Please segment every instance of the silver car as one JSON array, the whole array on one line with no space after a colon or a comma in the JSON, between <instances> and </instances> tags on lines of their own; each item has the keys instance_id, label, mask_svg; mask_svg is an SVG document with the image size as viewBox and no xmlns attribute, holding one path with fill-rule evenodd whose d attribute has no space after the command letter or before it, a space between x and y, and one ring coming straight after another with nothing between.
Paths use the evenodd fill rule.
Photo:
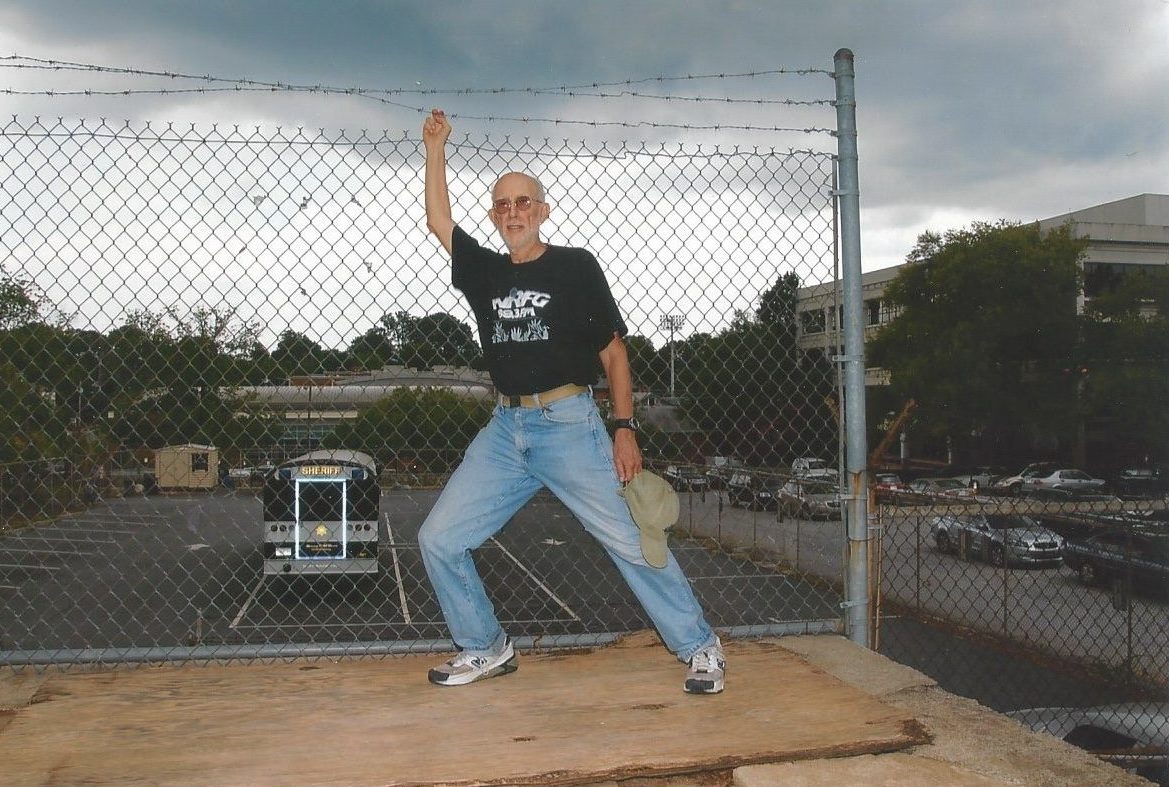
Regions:
<instances>
[{"instance_id":1,"label":"silver car","mask_svg":"<svg viewBox=\"0 0 1169 787\"><path fill-rule=\"evenodd\" d=\"M780 507L787 515L805 518L835 518L840 516L841 502L838 488L834 482L815 478L794 478L783 484L776 492Z\"/></svg>"},{"instance_id":2,"label":"silver car","mask_svg":"<svg viewBox=\"0 0 1169 787\"><path fill-rule=\"evenodd\" d=\"M935 517L931 526L931 534L939 551L946 553L957 553L981 558L995 565L1040 565L1057 566L1062 563L1063 538L1026 515L992 513L988 514L945 514Z\"/></svg>"}]
</instances>

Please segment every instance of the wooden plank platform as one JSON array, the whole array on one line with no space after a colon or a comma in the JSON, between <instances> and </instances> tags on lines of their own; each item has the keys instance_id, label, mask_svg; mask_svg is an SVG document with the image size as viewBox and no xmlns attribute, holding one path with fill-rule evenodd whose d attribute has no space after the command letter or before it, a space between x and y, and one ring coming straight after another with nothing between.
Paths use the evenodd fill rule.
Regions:
<instances>
[{"instance_id":1,"label":"wooden plank platform","mask_svg":"<svg viewBox=\"0 0 1169 787\"><path fill-rule=\"evenodd\" d=\"M464 687L434 687L426 682L426 669L441 658L433 655L388 659L141 668L89 673L51 673L8 675L9 710L0 710L0 754L5 784L300 785L577 785L606 780L695 773L753 764L893 751L929 740L921 724L782 648L782 640L727 642L727 689L722 695L695 697L681 692L684 669L650 632L642 632L611 646L584 652L521 655L517 673ZM23 688L27 703L10 703Z\"/></svg>"}]
</instances>

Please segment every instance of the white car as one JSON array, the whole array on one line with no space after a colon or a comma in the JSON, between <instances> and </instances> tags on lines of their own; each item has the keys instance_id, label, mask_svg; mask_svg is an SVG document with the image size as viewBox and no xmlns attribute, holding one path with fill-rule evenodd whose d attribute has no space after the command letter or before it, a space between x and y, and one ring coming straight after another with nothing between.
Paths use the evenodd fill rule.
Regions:
<instances>
[{"instance_id":1,"label":"white car","mask_svg":"<svg viewBox=\"0 0 1169 787\"><path fill-rule=\"evenodd\" d=\"M818 478L828 480L835 480L838 475L838 470L828 464L826 460L813 457L802 457L794 460L792 464L792 474L798 478Z\"/></svg>"},{"instance_id":2,"label":"white car","mask_svg":"<svg viewBox=\"0 0 1169 787\"><path fill-rule=\"evenodd\" d=\"M1038 489L1052 489L1079 492L1093 492L1101 490L1106 484L1106 480L1093 477L1081 470L1066 468L1053 470L1045 475L1033 475L1021 480L1021 491L1025 493Z\"/></svg>"},{"instance_id":3,"label":"white car","mask_svg":"<svg viewBox=\"0 0 1169 787\"><path fill-rule=\"evenodd\" d=\"M1033 478L1043 476L1058 468L1058 465L1048 462L1031 463L1025 467L1017 474L1003 476L993 480L990 484L991 489L1001 492L1005 492L1014 495L1020 494L1025 483Z\"/></svg>"}]
</instances>

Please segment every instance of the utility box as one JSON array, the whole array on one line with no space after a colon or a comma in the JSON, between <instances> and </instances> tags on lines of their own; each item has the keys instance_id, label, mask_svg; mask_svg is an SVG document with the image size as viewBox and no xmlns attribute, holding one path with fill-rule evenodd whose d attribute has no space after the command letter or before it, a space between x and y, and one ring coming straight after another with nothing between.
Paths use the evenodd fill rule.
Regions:
<instances>
[{"instance_id":1,"label":"utility box","mask_svg":"<svg viewBox=\"0 0 1169 787\"><path fill-rule=\"evenodd\" d=\"M218 449L212 446L192 444L184 444L158 449L155 454L155 473L157 486L162 489L214 489L218 481Z\"/></svg>"}]
</instances>

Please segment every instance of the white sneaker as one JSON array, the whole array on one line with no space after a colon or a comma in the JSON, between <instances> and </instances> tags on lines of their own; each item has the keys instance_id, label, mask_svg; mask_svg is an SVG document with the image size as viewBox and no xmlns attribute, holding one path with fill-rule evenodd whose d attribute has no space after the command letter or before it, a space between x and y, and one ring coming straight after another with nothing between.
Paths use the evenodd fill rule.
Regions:
<instances>
[{"instance_id":1,"label":"white sneaker","mask_svg":"<svg viewBox=\"0 0 1169 787\"><path fill-rule=\"evenodd\" d=\"M716 637L714 643L695 653L691 658L689 664L690 668L684 686L684 691L693 694L716 694L723 691L726 663L720 640Z\"/></svg>"},{"instance_id":2,"label":"white sneaker","mask_svg":"<svg viewBox=\"0 0 1169 787\"><path fill-rule=\"evenodd\" d=\"M456 655L438 667L429 670L428 677L430 682L437 685L452 686L463 685L516 671L518 667L512 642L508 637L503 648L498 654L492 656L474 655L463 652Z\"/></svg>"}]
</instances>

